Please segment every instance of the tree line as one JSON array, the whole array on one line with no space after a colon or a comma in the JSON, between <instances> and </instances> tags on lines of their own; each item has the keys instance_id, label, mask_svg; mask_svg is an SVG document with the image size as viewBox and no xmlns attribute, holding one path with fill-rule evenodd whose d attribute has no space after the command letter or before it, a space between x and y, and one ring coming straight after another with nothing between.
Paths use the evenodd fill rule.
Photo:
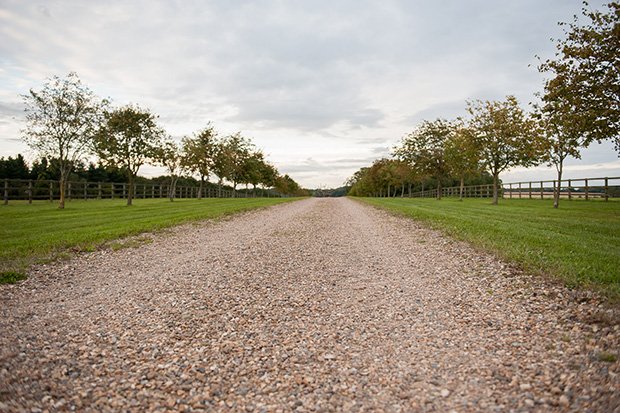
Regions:
<instances>
[{"instance_id":1,"label":"tree line","mask_svg":"<svg viewBox=\"0 0 620 413\"><path fill-rule=\"evenodd\" d=\"M181 142L174 140L157 122L158 117L149 110L133 104L114 108L108 99L101 99L82 83L76 73L71 73L64 78L56 76L46 82L40 91L31 90L23 97L27 113L26 117L27 125L23 139L41 158L26 175L31 179L43 178L40 172L48 172L47 167L48 162L60 184L60 195L59 208L64 209L67 183L72 171L81 166L86 158L96 156L100 164L89 164L88 171L94 175L98 172L105 176L123 174L130 187L135 184L141 167L147 164L164 167L169 178L168 194L171 202L174 198L176 184L181 177L198 177L200 195L211 174L217 176L220 196L224 180L231 185L234 198L238 185L252 186L254 194L257 187L272 188L285 195L303 196L309 194L288 175L282 176L254 143L239 132L221 137L209 121L203 129L182 138ZM0 166L12 167L21 162L21 170L25 172L23 158L20 154L16 159L1 160ZM132 204L132 191L128 192L127 206Z\"/></svg>"},{"instance_id":2,"label":"tree line","mask_svg":"<svg viewBox=\"0 0 620 413\"><path fill-rule=\"evenodd\" d=\"M585 1L582 13L590 23L580 24L578 15L571 24L562 23L567 38L557 41L555 59L548 59L539 65L538 70L543 73L551 73L553 77L544 81L544 91L536 94L541 102L532 106L530 111L524 110L514 96L508 95L504 101L466 101L467 117L450 120L439 118L433 121L424 120L394 148L391 159L381 159L355 173L347 182L351 187L350 195L359 196L390 194L391 189L400 184L403 194L405 185L434 179L437 189L437 198L441 199L441 188L447 177L460 180L462 198L464 183L473 176L490 176L493 184L493 205L498 203L499 173L514 167L528 167L546 164L556 168L558 180L554 196L554 208L558 208L564 161L569 157L580 159L580 150L595 142L611 140L620 153L620 4L613 2L607 5L607 12L590 11Z\"/></svg>"}]
</instances>

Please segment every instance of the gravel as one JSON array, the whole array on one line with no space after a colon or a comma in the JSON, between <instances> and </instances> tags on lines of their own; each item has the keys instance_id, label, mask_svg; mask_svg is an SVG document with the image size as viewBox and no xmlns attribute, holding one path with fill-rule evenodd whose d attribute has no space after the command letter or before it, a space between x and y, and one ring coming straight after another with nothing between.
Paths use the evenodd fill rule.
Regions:
<instances>
[{"instance_id":1,"label":"gravel","mask_svg":"<svg viewBox=\"0 0 620 413\"><path fill-rule=\"evenodd\" d=\"M43 411L84 410L107 411L341 411L616 411L620 409L619 321L618 310L603 306L593 293L577 293L514 270L491 255L484 254L410 219L395 216L348 199L312 198L235 216L231 219L182 225L162 234L148 234L129 241L127 248L98 250L64 261L33 268L29 278L19 285L0 285L0 411Z\"/></svg>"}]
</instances>

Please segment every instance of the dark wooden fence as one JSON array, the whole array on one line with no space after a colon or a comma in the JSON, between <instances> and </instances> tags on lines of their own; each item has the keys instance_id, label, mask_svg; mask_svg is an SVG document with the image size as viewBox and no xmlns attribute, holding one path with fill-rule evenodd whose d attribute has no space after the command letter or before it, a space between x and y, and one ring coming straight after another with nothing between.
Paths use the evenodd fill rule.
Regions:
<instances>
[{"instance_id":1,"label":"dark wooden fence","mask_svg":"<svg viewBox=\"0 0 620 413\"><path fill-rule=\"evenodd\" d=\"M36 200L46 200L52 202L59 199L60 195L59 181L49 180L30 180L4 179L1 188L4 204L8 204L9 200L25 200L31 203ZM126 199L129 193L129 184L121 183L68 182L66 193L67 200L78 199L86 200L93 199ZM169 185L145 183L147 184L133 184L134 199L158 198L167 198ZM217 197L230 198L234 195L232 191L222 189L221 194L212 185L202 189L202 198L213 198ZM176 186L175 198L198 198L199 187ZM255 196L252 192L242 189L235 192L235 198ZM257 189L256 196L280 196L272 191Z\"/></svg>"},{"instance_id":2,"label":"dark wooden fence","mask_svg":"<svg viewBox=\"0 0 620 413\"><path fill-rule=\"evenodd\" d=\"M586 200L597 198L608 200L610 198L620 198L620 177L605 177L601 178L568 179L561 181L560 197L566 199L580 198ZM553 198L557 188L557 180L503 183L499 189L501 198L543 199ZM466 186L463 193L463 197L472 197L489 198L493 196L493 187L490 183L484 185ZM460 187L442 188L442 197L459 197ZM431 189L423 192L412 193L410 197L437 197L437 189Z\"/></svg>"}]
</instances>

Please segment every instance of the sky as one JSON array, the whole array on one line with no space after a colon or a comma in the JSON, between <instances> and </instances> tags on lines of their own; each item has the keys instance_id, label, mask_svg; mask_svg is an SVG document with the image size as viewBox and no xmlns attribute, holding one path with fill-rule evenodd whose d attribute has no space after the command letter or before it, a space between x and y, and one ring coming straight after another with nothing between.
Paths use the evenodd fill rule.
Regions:
<instances>
[{"instance_id":1,"label":"sky","mask_svg":"<svg viewBox=\"0 0 620 413\"><path fill-rule=\"evenodd\" d=\"M222 137L239 131L265 153L281 174L288 174L305 188L338 187L356 171L391 153L396 145L423 120L466 116L467 100L502 100L514 94L524 107L535 101L546 75L537 72L538 58L553 58L556 39L564 37L558 21L570 22L574 14L581 15L582 0L442 0L434 1L408 0L178 0L174 1L150 0L0 0L0 158L23 153L29 161L37 158L20 138L25 125L23 94L42 88L47 79L73 72L98 96L112 99L113 105L137 104L159 115L159 123L176 139L194 134L211 122ZM583 150L581 160L568 160L565 171L566 178L620 176L620 158L610 142ZM555 169L543 168L516 168L499 175L506 182L555 178ZM144 166L139 173L145 176L163 175L163 170ZM592 9L603 9L603 1L589 1Z\"/></svg>"}]
</instances>

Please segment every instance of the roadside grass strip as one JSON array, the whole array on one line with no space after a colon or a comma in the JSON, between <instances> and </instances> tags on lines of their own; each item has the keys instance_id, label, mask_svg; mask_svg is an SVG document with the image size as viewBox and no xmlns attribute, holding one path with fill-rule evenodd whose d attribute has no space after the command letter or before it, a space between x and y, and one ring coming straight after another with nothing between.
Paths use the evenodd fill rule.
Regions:
<instances>
[{"instance_id":1,"label":"roadside grass strip","mask_svg":"<svg viewBox=\"0 0 620 413\"><path fill-rule=\"evenodd\" d=\"M361 198L368 204L387 209L428 223L431 227L441 229L456 238L493 253L529 272L547 276L560 281L570 288L583 287L601 292L616 303L620 298L620 202L615 200L607 202L599 200L575 200L561 202L559 209L552 208L553 200L500 199L499 205L492 205L490 200L466 198L460 203L457 198L444 198L440 200L425 198Z\"/></svg>"},{"instance_id":2,"label":"roadside grass strip","mask_svg":"<svg viewBox=\"0 0 620 413\"><path fill-rule=\"evenodd\" d=\"M23 271L30 265L67 256L75 252L92 250L111 241L146 232L155 231L190 221L221 218L231 214L294 200L295 198L207 198L202 200L192 199L180 199L170 202L166 199L136 199L133 206L126 206L126 200L69 201L64 210L58 210L57 203L37 202L30 205L25 202L16 202L0 206L0 274L13 274L6 279L15 279L14 273ZM4 280L0 276L0 283Z\"/></svg>"}]
</instances>

